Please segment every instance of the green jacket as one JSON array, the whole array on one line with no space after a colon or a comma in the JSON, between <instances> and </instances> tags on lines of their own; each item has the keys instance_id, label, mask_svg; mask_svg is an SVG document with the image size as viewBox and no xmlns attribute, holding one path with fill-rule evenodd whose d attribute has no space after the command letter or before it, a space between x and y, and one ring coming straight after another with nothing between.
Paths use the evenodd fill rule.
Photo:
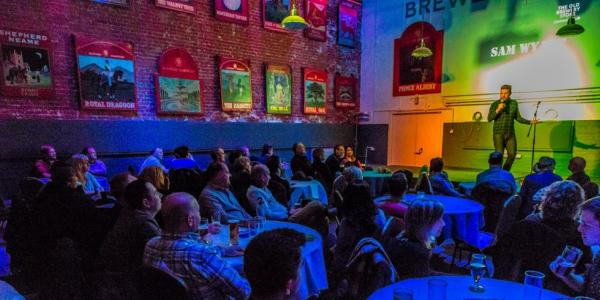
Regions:
<instances>
[{"instance_id":1,"label":"green jacket","mask_svg":"<svg viewBox=\"0 0 600 300\"><path fill-rule=\"evenodd\" d=\"M495 134L514 133L514 120L518 120L516 121L523 124L530 124L529 120L523 118L520 114L517 101L509 98L509 99L505 101L506 107L498 113L495 112L497 108L501 102L501 100L497 100L493 102L490 108L488 116L488 121L490 122L494 121L493 132Z\"/></svg>"}]
</instances>

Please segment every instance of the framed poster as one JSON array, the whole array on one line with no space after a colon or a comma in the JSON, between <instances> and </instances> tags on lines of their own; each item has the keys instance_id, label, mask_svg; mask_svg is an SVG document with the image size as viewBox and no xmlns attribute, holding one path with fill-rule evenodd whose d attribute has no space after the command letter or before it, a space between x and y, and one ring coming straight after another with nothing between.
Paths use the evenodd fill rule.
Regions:
<instances>
[{"instance_id":1,"label":"framed poster","mask_svg":"<svg viewBox=\"0 0 600 300\"><path fill-rule=\"evenodd\" d=\"M308 24L308 28L304 32L306 37L310 39L321 41L326 41L327 37L326 31L327 27L327 0L305 0L305 19Z\"/></svg>"},{"instance_id":2,"label":"framed poster","mask_svg":"<svg viewBox=\"0 0 600 300\"><path fill-rule=\"evenodd\" d=\"M252 110L251 72L250 67L249 60L242 60L219 57L219 69L221 92L222 109L225 111L248 111Z\"/></svg>"},{"instance_id":3,"label":"framed poster","mask_svg":"<svg viewBox=\"0 0 600 300\"><path fill-rule=\"evenodd\" d=\"M282 32L288 32L281 25L282 20L290 14L290 10L291 8L290 4L290 0L262 0L263 6L263 20L265 29L277 31Z\"/></svg>"},{"instance_id":4,"label":"framed poster","mask_svg":"<svg viewBox=\"0 0 600 300\"><path fill-rule=\"evenodd\" d=\"M50 49L51 45L49 36L45 33L18 30L0 29L0 45L2 56L0 88L3 96L50 98L53 94L53 89L50 58Z\"/></svg>"},{"instance_id":5,"label":"framed poster","mask_svg":"<svg viewBox=\"0 0 600 300\"><path fill-rule=\"evenodd\" d=\"M122 6L129 6L130 0L91 0L91 1L104 4L108 4Z\"/></svg>"},{"instance_id":6,"label":"framed poster","mask_svg":"<svg viewBox=\"0 0 600 300\"><path fill-rule=\"evenodd\" d=\"M158 73L155 80L156 96L156 105L158 114L197 114L202 113L202 100L202 90L197 66L190 54L185 49L179 48L172 48L164 51L159 60Z\"/></svg>"},{"instance_id":7,"label":"framed poster","mask_svg":"<svg viewBox=\"0 0 600 300\"><path fill-rule=\"evenodd\" d=\"M425 22L416 22L405 29L400 38L394 40L394 53L393 96L439 93L441 92L442 72L443 42L443 31L436 31L432 24ZM411 55L415 48L421 45L421 41L432 51L432 55L428 57L414 57Z\"/></svg>"},{"instance_id":8,"label":"framed poster","mask_svg":"<svg viewBox=\"0 0 600 300\"><path fill-rule=\"evenodd\" d=\"M76 36L75 40L80 97L82 109L132 111L137 110L137 103L135 85L135 76L133 44L126 42L114 42Z\"/></svg>"},{"instance_id":9,"label":"framed poster","mask_svg":"<svg viewBox=\"0 0 600 300\"><path fill-rule=\"evenodd\" d=\"M159 7L170 9L183 12L190 13L195 13L194 0L156 0L156 6Z\"/></svg>"},{"instance_id":10,"label":"framed poster","mask_svg":"<svg viewBox=\"0 0 600 300\"><path fill-rule=\"evenodd\" d=\"M266 64L265 72L266 90L266 111L270 114L291 114L292 85L291 67L287 65Z\"/></svg>"},{"instance_id":11,"label":"framed poster","mask_svg":"<svg viewBox=\"0 0 600 300\"><path fill-rule=\"evenodd\" d=\"M247 25L249 21L249 0L215 0L215 15L216 19L224 21Z\"/></svg>"},{"instance_id":12,"label":"framed poster","mask_svg":"<svg viewBox=\"0 0 600 300\"><path fill-rule=\"evenodd\" d=\"M326 114L326 105L327 83L327 71L306 68L304 70L304 82L303 86L304 94L304 114Z\"/></svg>"},{"instance_id":13,"label":"framed poster","mask_svg":"<svg viewBox=\"0 0 600 300\"><path fill-rule=\"evenodd\" d=\"M335 80L335 86L334 90L335 100L335 104L336 108L355 108L357 105L357 90L356 85L357 81L354 76L344 76L336 75Z\"/></svg>"},{"instance_id":14,"label":"framed poster","mask_svg":"<svg viewBox=\"0 0 600 300\"><path fill-rule=\"evenodd\" d=\"M350 2L345 1L341 1L339 5L338 26L338 44L340 45L354 48L356 43L358 32L358 17L359 13L358 6Z\"/></svg>"}]
</instances>

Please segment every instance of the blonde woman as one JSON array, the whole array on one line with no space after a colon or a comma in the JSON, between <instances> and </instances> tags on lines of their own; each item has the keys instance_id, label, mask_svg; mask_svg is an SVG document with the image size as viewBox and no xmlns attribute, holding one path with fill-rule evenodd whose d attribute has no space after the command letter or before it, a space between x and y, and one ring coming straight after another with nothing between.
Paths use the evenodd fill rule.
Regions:
<instances>
[{"instance_id":1,"label":"blonde woman","mask_svg":"<svg viewBox=\"0 0 600 300\"><path fill-rule=\"evenodd\" d=\"M91 194L95 194L105 191L93 175L89 171L90 168L88 156L81 154L77 154L72 156L71 160L73 169L77 180L77 185L81 186L85 193L89 195Z\"/></svg>"},{"instance_id":2,"label":"blonde woman","mask_svg":"<svg viewBox=\"0 0 600 300\"><path fill-rule=\"evenodd\" d=\"M170 182L168 177L160 166L151 166L143 169L138 178L147 182L149 182L154 186L155 186L157 190L164 194L164 193L168 191L170 187Z\"/></svg>"}]
</instances>

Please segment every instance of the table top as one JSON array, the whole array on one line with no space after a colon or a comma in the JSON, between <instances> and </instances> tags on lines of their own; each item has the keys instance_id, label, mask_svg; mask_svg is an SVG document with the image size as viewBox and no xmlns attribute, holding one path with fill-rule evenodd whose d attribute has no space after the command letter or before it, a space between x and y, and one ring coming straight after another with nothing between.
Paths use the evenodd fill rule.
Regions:
<instances>
[{"instance_id":1,"label":"table top","mask_svg":"<svg viewBox=\"0 0 600 300\"><path fill-rule=\"evenodd\" d=\"M393 289L402 287L413 291L413 300L428 299L428 280L433 279L441 279L447 282L446 296L446 300L481 299L523 299L524 285L520 283L488 278L482 278L480 282L486 290L482 293L470 292L469 287L473 282L472 276L431 276L433 277L414 278L398 282L375 291L368 299L370 300L383 299L393 299ZM570 299L566 296L549 290L543 290L540 299L545 300L565 298Z\"/></svg>"},{"instance_id":2,"label":"table top","mask_svg":"<svg viewBox=\"0 0 600 300\"><path fill-rule=\"evenodd\" d=\"M479 213L484 209L483 205L477 202L470 200L462 198L454 197L439 195L425 195L425 199L434 199L440 201L444 206L444 214L460 214L475 213ZM417 194L406 194L403 198L408 202L413 201L417 199Z\"/></svg>"},{"instance_id":3,"label":"table top","mask_svg":"<svg viewBox=\"0 0 600 300\"><path fill-rule=\"evenodd\" d=\"M365 171L361 174L363 174L363 178L374 177L390 177L394 174L390 173L380 173L376 171L372 171L373 170L369 171Z\"/></svg>"}]
</instances>

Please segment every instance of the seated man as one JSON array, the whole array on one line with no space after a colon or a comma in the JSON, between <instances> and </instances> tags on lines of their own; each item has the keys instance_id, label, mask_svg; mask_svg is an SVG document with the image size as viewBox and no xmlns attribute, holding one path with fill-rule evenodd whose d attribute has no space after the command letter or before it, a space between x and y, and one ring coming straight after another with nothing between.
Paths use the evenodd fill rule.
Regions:
<instances>
[{"instance_id":1,"label":"seated man","mask_svg":"<svg viewBox=\"0 0 600 300\"><path fill-rule=\"evenodd\" d=\"M110 188L107 176L107 170L106 166L103 161L97 158L97 154L95 148L89 146L82 149L82 154L88 157L89 168L89 172L93 175L104 190L108 191Z\"/></svg>"},{"instance_id":2,"label":"seated man","mask_svg":"<svg viewBox=\"0 0 600 300\"><path fill-rule=\"evenodd\" d=\"M242 156L247 157L249 158L252 163L254 163L258 161L259 159L258 157L251 155L249 147L247 145L243 145L245 146L240 147L240 150L242 154Z\"/></svg>"},{"instance_id":3,"label":"seated man","mask_svg":"<svg viewBox=\"0 0 600 300\"><path fill-rule=\"evenodd\" d=\"M581 186L585 186L587 183L591 181L590 177L585 173L586 161L581 157L573 157L569 162L568 168L573 174L566 179L573 181L577 183Z\"/></svg>"},{"instance_id":4,"label":"seated man","mask_svg":"<svg viewBox=\"0 0 600 300\"><path fill-rule=\"evenodd\" d=\"M277 200L277 201L283 205L288 205L291 194L291 187L289 182L281 177L282 171L280 158L276 155L271 155L267 160L266 165L269 169L271 178L269 181L268 188Z\"/></svg>"},{"instance_id":5,"label":"seated man","mask_svg":"<svg viewBox=\"0 0 600 300\"><path fill-rule=\"evenodd\" d=\"M345 149L344 145L340 144L339 144L335 146L334 151L327 159L325 163L329 169L331 175L335 178L340 174L343 172L342 161L344 159L345 155Z\"/></svg>"},{"instance_id":6,"label":"seated man","mask_svg":"<svg viewBox=\"0 0 600 300\"><path fill-rule=\"evenodd\" d=\"M225 162L225 152L223 148L219 147L215 149L210 153L210 154L212 161L212 163L219 162Z\"/></svg>"},{"instance_id":7,"label":"seated man","mask_svg":"<svg viewBox=\"0 0 600 300\"><path fill-rule=\"evenodd\" d=\"M403 199L402 199L408 188L406 177L404 173L398 173L390 177L387 181L389 191L389 195L385 195L374 200L375 204L384 211L386 215L395 217L399 218L403 218L408 208L408 203L403 202Z\"/></svg>"},{"instance_id":8,"label":"seated man","mask_svg":"<svg viewBox=\"0 0 600 300\"><path fill-rule=\"evenodd\" d=\"M180 192L168 195L164 200L161 213L164 221L164 230L161 235L152 239L146 244L143 260L144 264L158 268L171 274L186 284L189 290L191 299L227 299L231 297L238 299L247 299L250 293L250 287L247 281L221 257L220 250L203 242L197 232L200 222L200 210L196 199L189 194Z\"/></svg>"},{"instance_id":9,"label":"seated man","mask_svg":"<svg viewBox=\"0 0 600 300\"><path fill-rule=\"evenodd\" d=\"M292 157L291 164L292 173L295 177L299 171L303 173L304 177L310 177L314 176L314 171L306 155L306 150L305 146L301 143L296 143L292 146L292 150L295 155Z\"/></svg>"},{"instance_id":10,"label":"seated man","mask_svg":"<svg viewBox=\"0 0 600 300\"><path fill-rule=\"evenodd\" d=\"M190 152L188 146L183 145L178 147L174 149L175 159L171 162L170 171L181 169L191 169L196 171L200 173L201 171Z\"/></svg>"},{"instance_id":11,"label":"seated man","mask_svg":"<svg viewBox=\"0 0 600 300\"><path fill-rule=\"evenodd\" d=\"M260 157L258 158L258 162L265 164L270 157L274 155L274 150L272 145L268 144L264 144L262 148L262 153Z\"/></svg>"},{"instance_id":12,"label":"seated man","mask_svg":"<svg viewBox=\"0 0 600 300\"><path fill-rule=\"evenodd\" d=\"M439 157L435 157L430 162L430 178L431 186L433 190L434 194L438 194L443 195L454 197L463 197L463 195L457 191L455 189L453 185L450 181L446 172L443 171L444 161Z\"/></svg>"},{"instance_id":13,"label":"seated man","mask_svg":"<svg viewBox=\"0 0 600 300\"><path fill-rule=\"evenodd\" d=\"M291 229L276 229L270 231L264 232L255 237L247 246L244 256L244 272L250 283L252 292L251 299L256 300L279 299L293 299L297 292L299 285L299 280L300 268L302 259L301 254L301 248L305 242L305 238L303 234Z\"/></svg>"},{"instance_id":14,"label":"seated man","mask_svg":"<svg viewBox=\"0 0 600 300\"><path fill-rule=\"evenodd\" d=\"M323 148L315 148L313 151L313 160L312 167L315 172L316 179L321 182L324 187L328 193L331 191L333 183L334 178L330 172L328 166L324 163L325 157L325 153Z\"/></svg>"},{"instance_id":15,"label":"seated man","mask_svg":"<svg viewBox=\"0 0 600 300\"><path fill-rule=\"evenodd\" d=\"M520 220L524 218L532 212L533 212L534 206L539 203L534 202L534 195L541 189L557 181L562 181L561 177L553 173L555 166L555 161L553 158L542 156L533 169L537 172L526 176L523 182L519 195L523 201L517 219Z\"/></svg>"},{"instance_id":16,"label":"seated man","mask_svg":"<svg viewBox=\"0 0 600 300\"><path fill-rule=\"evenodd\" d=\"M49 145L43 145L40 147L40 151L42 158L36 161L31 171L29 176L39 178L44 178L49 179L51 176L50 171L53 164L57 159L56 151L53 146Z\"/></svg>"},{"instance_id":17,"label":"seated man","mask_svg":"<svg viewBox=\"0 0 600 300\"><path fill-rule=\"evenodd\" d=\"M502 153L496 151L491 153L488 160L489 169L482 172L477 175L476 186L485 183L491 184L492 185L500 190L504 191L508 194L514 194L517 190L516 182L514 176L508 171L507 171L502 168L503 157Z\"/></svg>"},{"instance_id":18,"label":"seated man","mask_svg":"<svg viewBox=\"0 0 600 300\"><path fill-rule=\"evenodd\" d=\"M200 195L200 205L204 215L226 224L229 220L244 220L252 217L242 208L234 194L229 190L230 182L230 175L228 166L221 162L210 164L205 173L205 177L207 181L207 185L202 191Z\"/></svg>"},{"instance_id":19,"label":"seated man","mask_svg":"<svg viewBox=\"0 0 600 300\"><path fill-rule=\"evenodd\" d=\"M156 148L151 151L149 156L144 160L139 169L138 174L141 174L144 169L151 166L155 166L159 167L164 171L162 172L168 173L168 169L162 164L163 156L163 149L161 148Z\"/></svg>"}]
</instances>

